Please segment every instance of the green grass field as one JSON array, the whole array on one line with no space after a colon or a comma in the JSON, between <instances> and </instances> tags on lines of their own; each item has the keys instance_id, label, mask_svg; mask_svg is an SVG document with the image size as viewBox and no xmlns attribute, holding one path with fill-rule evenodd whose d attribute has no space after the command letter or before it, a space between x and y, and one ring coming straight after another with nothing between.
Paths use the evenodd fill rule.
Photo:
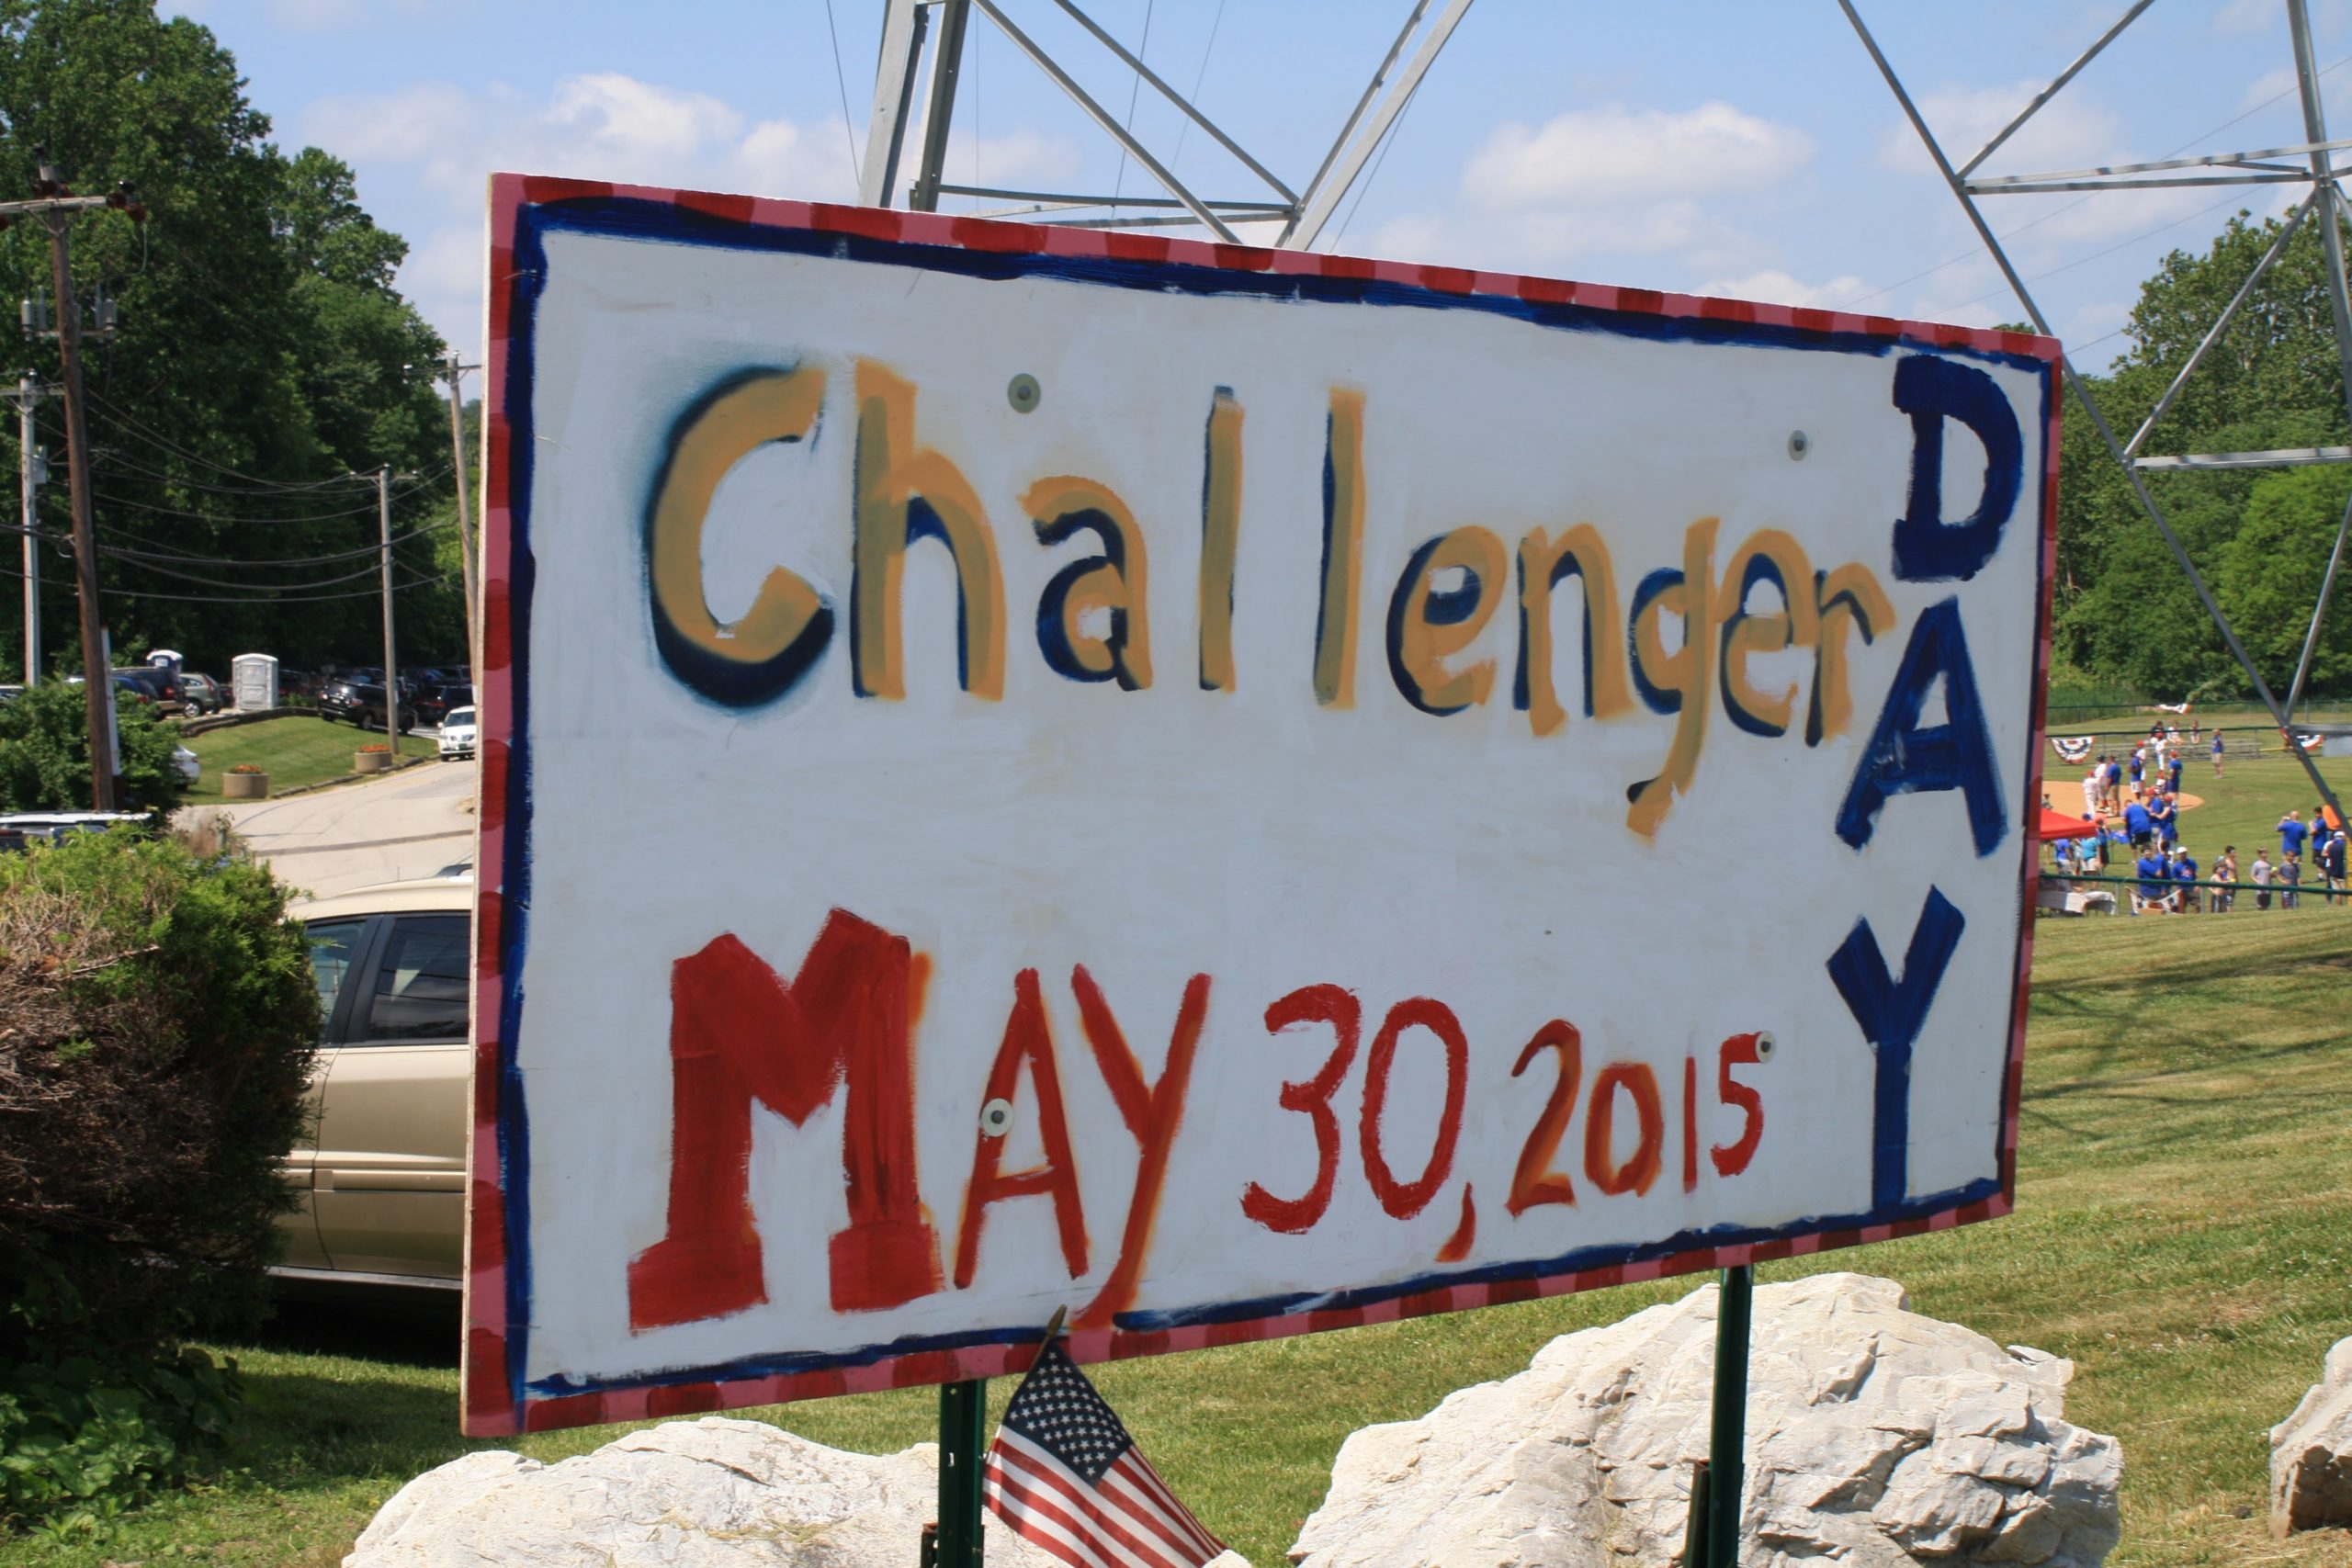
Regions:
<instances>
[{"instance_id":1,"label":"green grass field","mask_svg":"<svg viewBox=\"0 0 2352 1568\"><path fill-rule=\"evenodd\" d=\"M184 741L203 763L198 783L180 796L187 803L219 803L222 798L221 776L231 766L248 761L261 764L270 774L272 794L352 774L354 754L361 744L383 741L382 734L309 716L292 716L205 732ZM408 736L401 741L404 759L423 758L434 754L432 739Z\"/></svg>"},{"instance_id":2,"label":"green grass field","mask_svg":"<svg viewBox=\"0 0 2352 1568\"><path fill-rule=\"evenodd\" d=\"M2266 1533L2267 1432L2316 1377L2326 1347L2352 1332L2352 912L2307 901L2302 910L2213 918L2044 920L2037 943L2017 1213L1997 1223L1759 1269L1764 1283L1828 1269L1856 1269L1900 1280L1918 1310L2075 1360L2068 1417L2120 1437L2126 1456L2123 1544L2110 1562L2161 1568L2352 1568L2352 1534L2334 1530L2274 1543ZM21 1539L0 1544L0 1568L91 1568L183 1555L221 1563L330 1565L404 1480L473 1446L456 1436L455 1319L293 1305L260 1343L233 1348L253 1383L253 1414L227 1470L88 1542ZM1099 1381L1171 1483L1238 1549L1259 1564L1279 1563L1303 1517L1319 1503L1338 1445L1355 1427L1422 1414L1455 1387L1515 1372L1552 1336L1619 1317L1693 1287L1686 1280L1102 1369ZM935 1396L916 1391L752 1413L830 1444L885 1451L933 1436ZM2309 784L2285 758L2237 766L2186 821L2192 843L2233 832L2244 852L2289 802L2309 807ZM611 1440L609 1427L527 1438L513 1445L548 1461Z\"/></svg>"}]
</instances>

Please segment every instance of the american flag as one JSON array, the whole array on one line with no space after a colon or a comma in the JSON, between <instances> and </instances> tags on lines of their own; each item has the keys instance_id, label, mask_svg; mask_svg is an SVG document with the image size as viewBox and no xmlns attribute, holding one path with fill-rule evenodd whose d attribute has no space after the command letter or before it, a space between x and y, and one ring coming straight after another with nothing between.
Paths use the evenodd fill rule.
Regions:
<instances>
[{"instance_id":1,"label":"american flag","mask_svg":"<svg viewBox=\"0 0 2352 1568\"><path fill-rule=\"evenodd\" d=\"M988 1503L1016 1532L1071 1568L1199 1568L1226 1550L1171 1493L1139 1452L1123 1423L1057 1343L1046 1346L1016 1392L989 1451L983 1481Z\"/></svg>"}]
</instances>

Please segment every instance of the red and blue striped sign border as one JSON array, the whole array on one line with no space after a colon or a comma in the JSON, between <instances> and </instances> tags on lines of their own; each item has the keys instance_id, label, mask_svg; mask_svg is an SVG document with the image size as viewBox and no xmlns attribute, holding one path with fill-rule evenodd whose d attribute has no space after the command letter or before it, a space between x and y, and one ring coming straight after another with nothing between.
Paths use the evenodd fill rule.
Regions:
<instances>
[{"instance_id":1,"label":"red and blue striped sign border","mask_svg":"<svg viewBox=\"0 0 2352 1568\"><path fill-rule=\"evenodd\" d=\"M618 198L674 206L702 220L1005 254L1104 259L1133 264L1371 281L1424 289L1436 296L1495 298L1654 316L1786 328L2039 358L2051 375L2032 732L2023 803L2030 820L2041 795L2058 489L2058 343L2034 334L1532 276L1073 227L1047 227L905 211L673 190L554 177L498 175L492 178L486 358L481 668L475 672L481 736L474 1064L466 1258L462 1404L464 1432L482 1437L654 1418L1022 1373L1036 1354L1034 1344L984 1344L783 1375L619 1388L558 1397L526 1397L510 1362L507 1216L501 1145L503 870L514 790L514 641L508 377L514 299L514 243L524 209L569 201ZM1710 1248L1536 1279L1451 1285L1355 1306L1148 1332L1104 1329L1073 1332L1062 1343L1080 1364L1232 1345L1559 1295L1792 1257L1944 1230L2011 1212L2039 855L2026 854L2020 886L2020 925L2000 1150L1999 1191L1975 1201L1885 1224Z\"/></svg>"}]
</instances>

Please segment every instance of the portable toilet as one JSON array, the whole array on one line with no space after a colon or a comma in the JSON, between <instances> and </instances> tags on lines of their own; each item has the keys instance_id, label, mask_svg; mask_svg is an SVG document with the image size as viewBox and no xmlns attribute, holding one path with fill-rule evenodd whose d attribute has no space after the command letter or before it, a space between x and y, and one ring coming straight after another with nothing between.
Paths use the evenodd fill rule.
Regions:
<instances>
[{"instance_id":1,"label":"portable toilet","mask_svg":"<svg viewBox=\"0 0 2352 1568\"><path fill-rule=\"evenodd\" d=\"M277 706L277 659L258 652L235 656L232 661L232 687L235 708L241 712L266 710Z\"/></svg>"}]
</instances>

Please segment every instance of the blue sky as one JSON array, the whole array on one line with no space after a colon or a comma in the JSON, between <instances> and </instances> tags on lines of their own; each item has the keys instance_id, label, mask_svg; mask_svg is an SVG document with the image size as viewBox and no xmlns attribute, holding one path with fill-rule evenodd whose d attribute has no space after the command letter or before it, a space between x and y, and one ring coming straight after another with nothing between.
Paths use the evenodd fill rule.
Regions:
<instances>
[{"instance_id":1,"label":"blue sky","mask_svg":"<svg viewBox=\"0 0 2352 1568\"><path fill-rule=\"evenodd\" d=\"M1983 324L2020 315L1831 0L1689 0L1636 6L1571 0L1478 0L1403 120L1370 186L1329 232L1347 252ZM283 145L321 144L353 164L368 208L413 246L401 283L442 333L471 353L481 342L483 180L493 170L564 174L790 197L845 198L871 94L882 0L831 0L841 79L824 0L201 0L182 6L232 50ZM2301 141L2282 0L2161 0L1984 171L2003 174ZM1170 80L1294 186L1308 176L1409 6L1403 0L1085 0L1092 15ZM2237 206L2275 212L2295 187L2008 197L1987 204L2061 335L2092 365L2107 361L2139 281L2171 247L2201 248ZM2124 0L1975 0L1962 6L1863 0L1862 11L1945 141L1964 156L2121 13ZM963 182L1147 192L1148 181L999 35L976 17L947 173ZM1002 0L1016 23L1058 46L1096 96L1124 111L1133 79L1039 0ZM2352 134L2352 0L2314 0L2314 31L2334 134ZM1183 139L1176 172L1204 195L1248 198L1261 188L1197 131ZM1145 90L1134 124L1157 150L1175 144L1178 118Z\"/></svg>"}]
</instances>

